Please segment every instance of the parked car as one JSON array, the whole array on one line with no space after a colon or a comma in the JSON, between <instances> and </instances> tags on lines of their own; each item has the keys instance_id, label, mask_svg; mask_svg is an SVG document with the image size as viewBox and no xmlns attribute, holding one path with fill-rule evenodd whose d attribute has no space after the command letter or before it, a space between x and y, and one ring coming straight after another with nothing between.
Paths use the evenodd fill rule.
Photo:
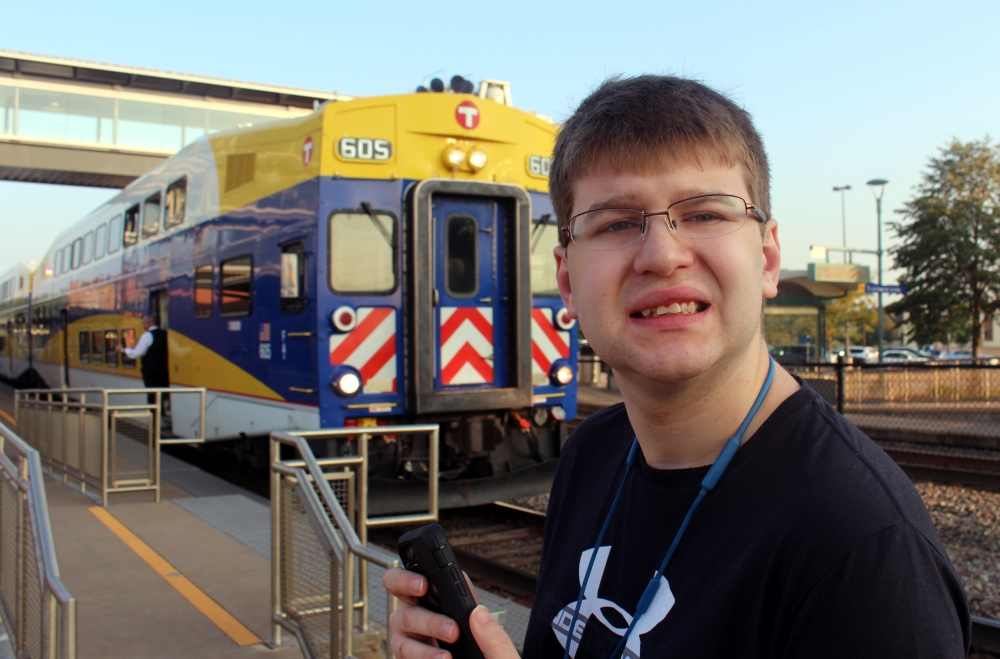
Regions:
<instances>
[{"instance_id":1,"label":"parked car","mask_svg":"<svg viewBox=\"0 0 1000 659\"><path fill-rule=\"evenodd\" d=\"M816 346L809 344L797 344L793 345L777 346L770 348L769 352L777 363L785 365L814 363L817 361Z\"/></svg>"},{"instance_id":2,"label":"parked car","mask_svg":"<svg viewBox=\"0 0 1000 659\"><path fill-rule=\"evenodd\" d=\"M894 345L886 347L886 350L895 350L907 352L917 358L926 360L935 358L935 355L928 353L922 349L901 345Z\"/></svg>"},{"instance_id":3,"label":"parked car","mask_svg":"<svg viewBox=\"0 0 1000 659\"><path fill-rule=\"evenodd\" d=\"M849 349L850 356L855 360L865 363L878 363L878 349L870 346L851 346Z\"/></svg>"},{"instance_id":4,"label":"parked car","mask_svg":"<svg viewBox=\"0 0 1000 659\"><path fill-rule=\"evenodd\" d=\"M951 361L959 361L970 362L974 361L979 364L990 365L1000 365L1000 359L991 355L981 354L978 360L974 360L972 351L965 349L948 351L941 359Z\"/></svg>"},{"instance_id":5,"label":"parked car","mask_svg":"<svg viewBox=\"0 0 1000 659\"><path fill-rule=\"evenodd\" d=\"M883 350L882 363L915 363L926 362L927 358L919 355L916 351L892 348Z\"/></svg>"}]
</instances>

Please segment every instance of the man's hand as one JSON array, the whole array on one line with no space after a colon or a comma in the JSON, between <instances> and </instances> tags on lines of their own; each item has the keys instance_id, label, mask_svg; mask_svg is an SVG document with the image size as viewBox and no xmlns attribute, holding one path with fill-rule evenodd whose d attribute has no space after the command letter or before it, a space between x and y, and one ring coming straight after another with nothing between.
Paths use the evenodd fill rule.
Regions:
<instances>
[{"instance_id":1,"label":"man's hand","mask_svg":"<svg viewBox=\"0 0 1000 659\"><path fill-rule=\"evenodd\" d=\"M439 649L436 641L455 642L459 635L458 625L448 617L432 612L418 605L417 598L427 593L428 584L426 577L396 567L385 572L382 580L386 590L400 600L400 606L389 618L390 646L397 659L447 659L451 656L449 652ZM484 606L480 605L474 609L470 617L470 628L486 659L518 659L518 655L510 639Z\"/></svg>"}]
</instances>

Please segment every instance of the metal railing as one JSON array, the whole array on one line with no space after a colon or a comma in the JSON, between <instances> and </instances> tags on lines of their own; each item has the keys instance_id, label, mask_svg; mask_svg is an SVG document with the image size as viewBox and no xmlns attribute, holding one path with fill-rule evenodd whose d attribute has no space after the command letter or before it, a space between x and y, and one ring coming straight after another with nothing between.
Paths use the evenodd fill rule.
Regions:
<instances>
[{"instance_id":1,"label":"metal railing","mask_svg":"<svg viewBox=\"0 0 1000 659\"><path fill-rule=\"evenodd\" d=\"M786 369L802 378L847 417L866 432L882 430L928 436L948 435L986 440L989 448L1000 448L1000 426L997 422L997 415L1000 411L1000 367L982 364L843 364L785 365Z\"/></svg>"},{"instance_id":2,"label":"metal railing","mask_svg":"<svg viewBox=\"0 0 1000 659\"><path fill-rule=\"evenodd\" d=\"M28 389L15 391L15 416L22 437L41 454L42 460L51 473L60 472L64 482L76 482L83 494L89 485L100 493L102 505L107 506L109 495L120 492L153 491L156 501L160 501L160 445L175 443L205 443L205 388L102 389L79 388L75 389ZM179 430L178 415L183 417L192 437L162 438L163 410L169 400L173 412L173 431Z\"/></svg>"},{"instance_id":3,"label":"metal railing","mask_svg":"<svg viewBox=\"0 0 1000 659\"><path fill-rule=\"evenodd\" d=\"M438 459L439 425L429 424L272 433L270 445L271 471L272 546L272 644L279 647L283 628L295 635L306 658L376 656L380 640L384 645L384 656L391 657L387 636L373 629L368 592L368 563L384 568L399 566L398 556L367 544L368 528L437 521L438 512ZM400 442L405 435L426 435L428 440L428 504L426 513L368 518L368 441L375 436L389 436ZM339 457L316 458L308 442L336 440L355 437L356 454ZM398 604L394 597L386 596L386 621ZM282 459L282 446L289 453L294 456Z\"/></svg>"},{"instance_id":4,"label":"metal railing","mask_svg":"<svg viewBox=\"0 0 1000 659\"><path fill-rule=\"evenodd\" d=\"M0 422L0 560L0 614L16 655L28 659L76 659L76 601L61 582L49 517L40 454Z\"/></svg>"}]
</instances>

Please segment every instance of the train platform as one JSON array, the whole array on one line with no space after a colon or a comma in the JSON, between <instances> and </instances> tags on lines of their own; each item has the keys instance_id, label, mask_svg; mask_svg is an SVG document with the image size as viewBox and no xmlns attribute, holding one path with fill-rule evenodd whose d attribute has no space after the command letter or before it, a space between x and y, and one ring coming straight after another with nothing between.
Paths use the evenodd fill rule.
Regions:
<instances>
[{"instance_id":1,"label":"train platform","mask_svg":"<svg viewBox=\"0 0 1000 659\"><path fill-rule=\"evenodd\" d=\"M62 581L77 601L77 656L81 659L112 657L250 657L297 658L303 655L291 634L283 634L281 647L271 648L271 502L165 453L161 453L161 502L154 502L152 492L124 492L113 495L107 508L100 507L100 497L50 476L44 479L52 530ZM505 611L506 627L520 648L530 612L529 608L484 591L480 597L491 611ZM384 625L385 593L381 586L381 570L372 565L369 593L373 622ZM8 389L0 384L0 418L16 432ZM0 659L11 656L0 637Z\"/></svg>"}]
</instances>

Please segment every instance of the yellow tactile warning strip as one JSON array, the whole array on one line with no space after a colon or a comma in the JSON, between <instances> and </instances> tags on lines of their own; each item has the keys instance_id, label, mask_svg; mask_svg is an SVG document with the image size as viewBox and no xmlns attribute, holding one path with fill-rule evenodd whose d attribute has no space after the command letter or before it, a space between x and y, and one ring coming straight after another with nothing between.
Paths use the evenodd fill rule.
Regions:
<instances>
[{"instance_id":1,"label":"yellow tactile warning strip","mask_svg":"<svg viewBox=\"0 0 1000 659\"><path fill-rule=\"evenodd\" d=\"M241 647L259 644L263 641L189 580L178 572L174 567L113 516L104 508L95 506L88 509L146 563L223 632Z\"/></svg>"},{"instance_id":2,"label":"yellow tactile warning strip","mask_svg":"<svg viewBox=\"0 0 1000 659\"><path fill-rule=\"evenodd\" d=\"M1 416L8 422L15 426L17 426L18 425L16 420L12 417L6 413L1 410L0 411L0 416Z\"/></svg>"}]
</instances>

